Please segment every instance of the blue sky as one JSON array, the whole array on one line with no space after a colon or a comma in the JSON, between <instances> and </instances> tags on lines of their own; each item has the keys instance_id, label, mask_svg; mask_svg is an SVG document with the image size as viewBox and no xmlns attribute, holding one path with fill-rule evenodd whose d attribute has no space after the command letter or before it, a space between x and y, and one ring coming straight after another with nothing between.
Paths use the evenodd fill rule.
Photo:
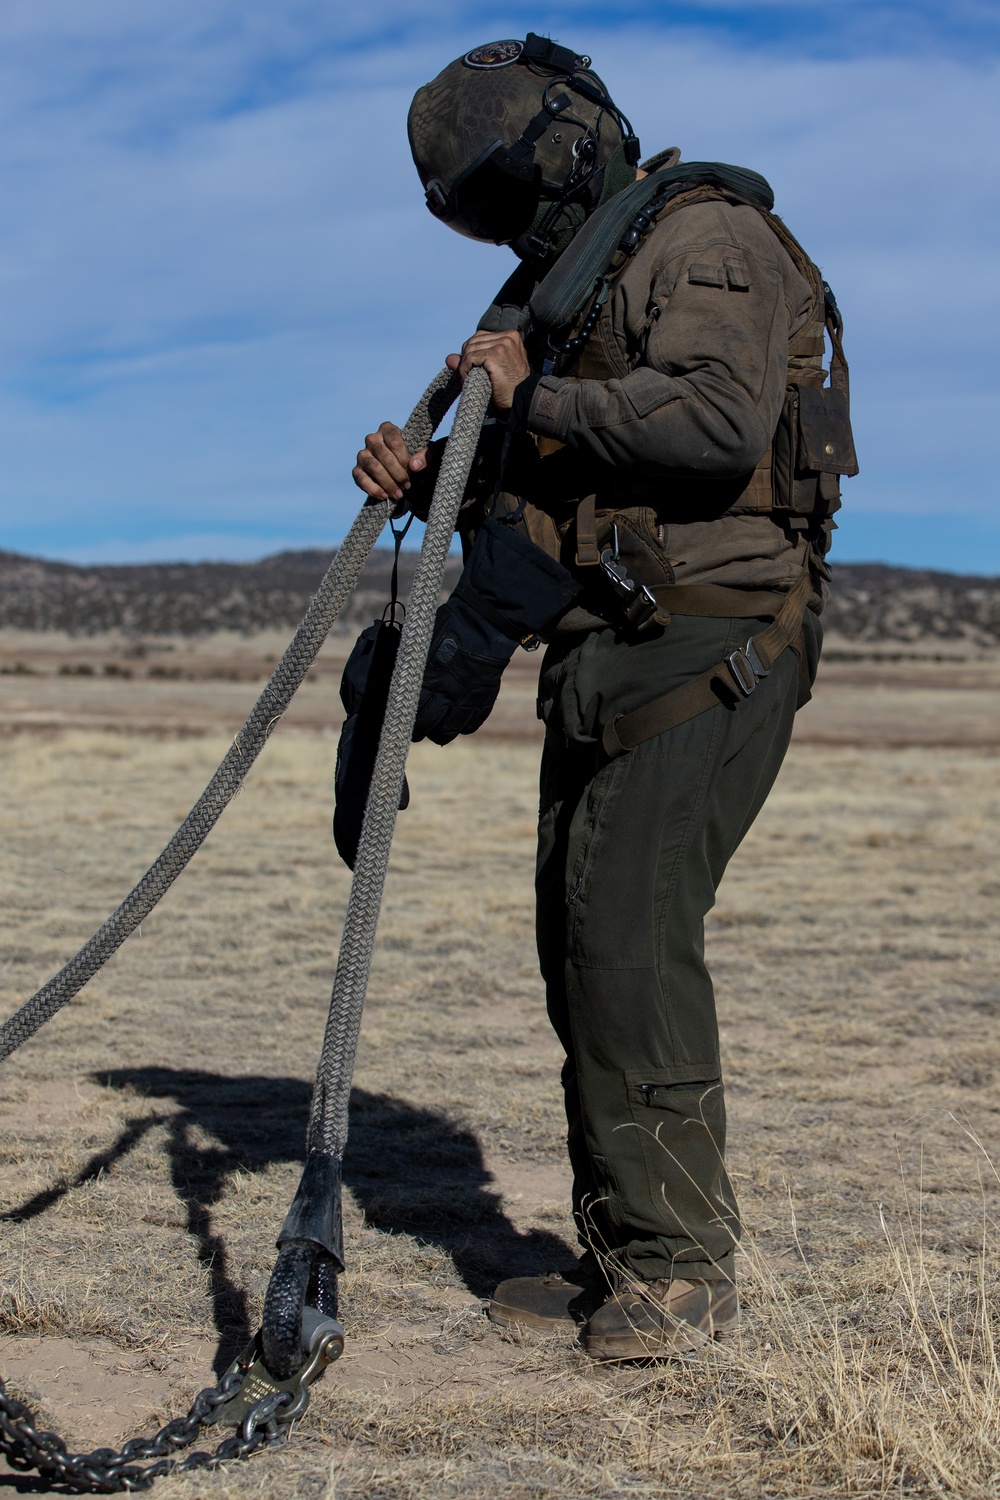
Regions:
<instances>
[{"instance_id":1,"label":"blue sky","mask_svg":"<svg viewBox=\"0 0 1000 1500\"><path fill-rule=\"evenodd\" d=\"M824 269L845 311L862 475L848 483L837 557L1000 573L1000 518L994 442L1000 427L1000 382L995 351L1000 315L1000 6L996 3L802 1L503 5L430 1L417 8L383 0L351 7L313 0L5 0L0 10L0 547L79 561L259 556L285 547L328 545L342 537L359 502L349 475L362 435L386 415L401 420L446 353L461 344L507 271L510 252L468 243L427 215L405 141L405 114L412 92L447 61L479 42L538 29L587 52L635 123L647 151L677 143L689 159L725 159L762 170L775 188L778 209Z\"/></svg>"}]
</instances>

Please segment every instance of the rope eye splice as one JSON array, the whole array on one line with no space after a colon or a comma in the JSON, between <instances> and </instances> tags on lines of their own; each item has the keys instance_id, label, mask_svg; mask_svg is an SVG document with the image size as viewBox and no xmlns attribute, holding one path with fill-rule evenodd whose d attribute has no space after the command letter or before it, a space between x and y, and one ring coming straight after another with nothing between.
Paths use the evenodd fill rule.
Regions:
<instances>
[{"instance_id":1,"label":"rope eye splice","mask_svg":"<svg viewBox=\"0 0 1000 1500\"><path fill-rule=\"evenodd\" d=\"M163 1475L218 1467L284 1441L308 1407L310 1388L343 1351L344 1336L337 1312L337 1275L343 1270L340 1185L355 1057L390 847L447 557L491 392L489 375L477 367L467 377L438 475L393 673L385 720L364 815L311 1109L304 1174L279 1238L279 1253L265 1300L263 1327L215 1386L199 1392L186 1416L173 1420L152 1437L137 1437L114 1449L72 1455L58 1435L42 1430L29 1407L8 1394L0 1379L0 1448L15 1471L34 1471L77 1492L104 1493L145 1490ZM176 835L116 911L80 951L0 1028L0 1062L23 1043L72 998L136 928L185 867L232 798L309 669L390 514L389 501L364 505L315 595L309 610L231 749ZM431 383L403 431L411 452L427 443L460 390L457 378L446 369ZM178 1457L207 1427L225 1424L238 1428L211 1452L197 1451Z\"/></svg>"}]
</instances>

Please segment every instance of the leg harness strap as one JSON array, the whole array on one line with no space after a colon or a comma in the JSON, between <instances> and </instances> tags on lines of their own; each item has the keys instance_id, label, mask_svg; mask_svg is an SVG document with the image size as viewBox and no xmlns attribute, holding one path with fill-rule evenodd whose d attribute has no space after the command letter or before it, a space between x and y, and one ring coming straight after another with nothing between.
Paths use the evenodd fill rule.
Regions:
<instances>
[{"instance_id":1,"label":"leg harness strap","mask_svg":"<svg viewBox=\"0 0 1000 1500\"><path fill-rule=\"evenodd\" d=\"M768 676L777 658L799 635L807 605L814 591L811 573L806 567L793 588L786 596L772 623L730 654L725 660L699 676L627 714L616 714L605 726L602 738L605 754L614 758L726 701L750 696L760 680Z\"/></svg>"}]
</instances>

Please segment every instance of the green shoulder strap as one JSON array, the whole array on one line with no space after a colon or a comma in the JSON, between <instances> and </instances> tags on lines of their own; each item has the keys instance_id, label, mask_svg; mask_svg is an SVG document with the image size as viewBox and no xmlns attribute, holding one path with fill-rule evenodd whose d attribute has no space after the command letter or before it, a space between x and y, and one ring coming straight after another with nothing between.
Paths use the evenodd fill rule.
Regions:
<instances>
[{"instance_id":1,"label":"green shoulder strap","mask_svg":"<svg viewBox=\"0 0 1000 1500\"><path fill-rule=\"evenodd\" d=\"M531 329L544 335L570 326L578 317L598 278L604 274L634 218L655 196L665 201L695 187L706 186L766 213L773 209L774 195L767 181L754 171L721 163L690 162L662 168L633 183L608 200L587 221L543 279L535 285L528 265L519 266L498 293L477 326L492 331L507 328Z\"/></svg>"},{"instance_id":2,"label":"green shoulder strap","mask_svg":"<svg viewBox=\"0 0 1000 1500\"><path fill-rule=\"evenodd\" d=\"M588 219L575 238L530 296L528 307L530 323L536 331L548 333L570 326L578 316L596 281L606 270L632 220L655 196L662 201L695 187L710 186L765 212L773 208L774 194L765 179L752 171L719 163L683 163L651 173L614 196Z\"/></svg>"}]
</instances>

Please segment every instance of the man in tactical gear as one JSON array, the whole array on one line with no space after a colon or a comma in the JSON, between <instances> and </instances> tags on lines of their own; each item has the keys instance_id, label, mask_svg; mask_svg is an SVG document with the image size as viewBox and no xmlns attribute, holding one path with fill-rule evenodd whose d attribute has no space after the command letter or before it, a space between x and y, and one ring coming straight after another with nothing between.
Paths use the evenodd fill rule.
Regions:
<instances>
[{"instance_id":1,"label":"man in tactical gear","mask_svg":"<svg viewBox=\"0 0 1000 1500\"><path fill-rule=\"evenodd\" d=\"M521 262L450 368L486 368L494 396L459 526L467 554L487 516L515 528L572 573L578 596L549 633L538 698L545 725L537 871L537 940L550 1017L567 1055L563 1072L575 1216L584 1253L575 1276L518 1278L497 1287L490 1313L499 1323L550 1328L575 1319L594 1358L626 1359L689 1349L735 1323L734 1251L740 1224L724 1162L725 1116L713 988L703 957L703 924L728 861L761 808L786 752L796 708L808 698L820 651L824 562L842 474L855 472L838 310L813 263L773 213L770 188L756 173L715 163L682 164L673 149L642 164L632 128L585 57L533 35L473 49L416 94L409 116L410 144L431 212L462 234L511 246ZM366 493L421 509L436 465L437 445L409 455L397 426L384 422L359 455L353 478ZM823 365L826 331L834 345L829 387Z\"/></svg>"}]
</instances>

